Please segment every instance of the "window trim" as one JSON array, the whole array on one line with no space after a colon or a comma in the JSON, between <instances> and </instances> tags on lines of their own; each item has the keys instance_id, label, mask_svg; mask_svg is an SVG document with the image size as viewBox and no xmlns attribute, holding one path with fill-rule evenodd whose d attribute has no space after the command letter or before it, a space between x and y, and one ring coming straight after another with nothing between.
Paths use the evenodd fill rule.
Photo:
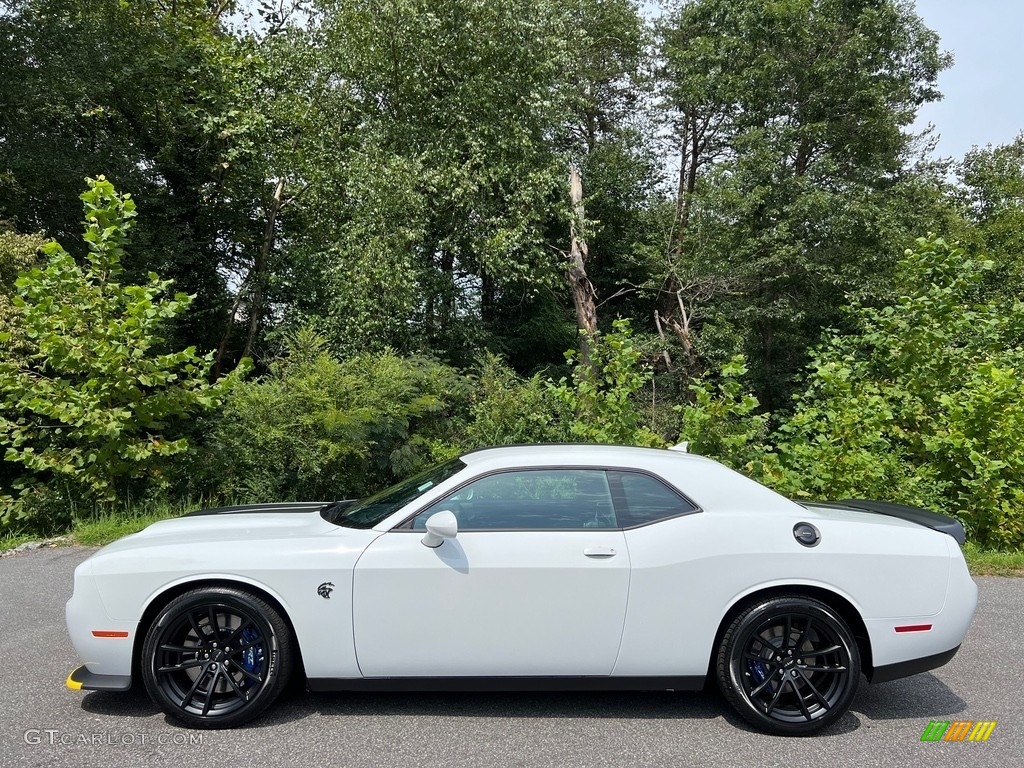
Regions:
<instances>
[{"instance_id":1,"label":"window trim","mask_svg":"<svg viewBox=\"0 0 1024 768\"><path fill-rule=\"evenodd\" d=\"M620 482L614 482L608 472L620 472L647 475L662 485L692 507L691 510L655 520L628 526L619 525L613 528L472 528L460 529L458 533L563 532L601 532L634 530L666 521L704 512L703 508L671 483L653 471L633 467L581 465L531 465L494 469L473 477L447 491L442 497L422 505L389 529L387 533L423 533L412 527L412 522L429 507L458 492L473 483L491 476L513 472L553 470L581 470L600 471L605 473L617 524L630 513Z\"/></svg>"}]
</instances>

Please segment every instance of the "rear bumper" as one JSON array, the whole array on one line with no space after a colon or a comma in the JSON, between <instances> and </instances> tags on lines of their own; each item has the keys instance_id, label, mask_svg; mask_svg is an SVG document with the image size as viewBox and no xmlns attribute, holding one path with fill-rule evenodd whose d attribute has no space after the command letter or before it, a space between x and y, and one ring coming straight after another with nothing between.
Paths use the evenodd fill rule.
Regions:
<instances>
[{"instance_id":1,"label":"rear bumper","mask_svg":"<svg viewBox=\"0 0 1024 768\"><path fill-rule=\"evenodd\" d=\"M897 679L910 676L943 666L951 660L959 650L960 645L947 651L925 657L882 666L875 667L868 675L869 682L873 684L887 682Z\"/></svg>"},{"instance_id":2,"label":"rear bumper","mask_svg":"<svg viewBox=\"0 0 1024 768\"><path fill-rule=\"evenodd\" d=\"M116 691L126 691L130 689L132 682L130 675L101 675L90 672L86 666L82 665L70 673L66 681L67 688L74 690L93 690Z\"/></svg>"},{"instance_id":3,"label":"rear bumper","mask_svg":"<svg viewBox=\"0 0 1024 768\"><path fill-rule=\"evenodd\" d=\"M870 638L874 669L866 675L871 682L883 682L941 667L953 658L966 637L977 606L978 590L968 571L962 553L952 538L947 538L951 559L944 604L937 614L864 620Z\"/></svg>"}]
</instances>

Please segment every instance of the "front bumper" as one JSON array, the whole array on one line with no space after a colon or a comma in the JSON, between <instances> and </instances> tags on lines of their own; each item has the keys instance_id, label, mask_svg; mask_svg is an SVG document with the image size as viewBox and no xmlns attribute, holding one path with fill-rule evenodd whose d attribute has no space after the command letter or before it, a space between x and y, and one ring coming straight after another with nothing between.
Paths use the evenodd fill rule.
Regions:
<instances>
[{"instance_id":1,"label":"front bumper","mask_svg":"<svg viewBox=\"0 0 1024 768\"><path fill-rule=\"evenodd\" d=\"M67 688L75 690L128 691L132 683L130 675L101 675L90 672L86 666L82 665L70 673L66 681Z\"/></svg>"},{"instance_id":2,"label":"front bumper","mask_svg":"<svg viewBox=\"0 0 1024 768\"><path fill-rule=\"evenodd\" d=\"M70 640L84 666L72 673L67 682L70 688L72 682L82 682L81 688L91 691L93 678L104 680L130 680L132 669L132 656L139 622L110 619L90 571L91 561L87 560L76 568L73 594L66 606L65 615ZM126 688L103 686L95 689L108 690L122 690ZM85 671L89 678L80 676L81 670Z\"/></svg>"}]
</instances>

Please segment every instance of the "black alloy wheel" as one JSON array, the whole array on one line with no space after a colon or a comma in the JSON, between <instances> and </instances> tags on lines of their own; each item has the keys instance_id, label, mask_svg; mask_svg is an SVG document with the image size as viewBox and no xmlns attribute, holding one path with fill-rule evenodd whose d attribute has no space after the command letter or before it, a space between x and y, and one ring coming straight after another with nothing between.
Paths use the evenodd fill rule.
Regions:
<instances>
[{"instance_id":1,"label":"black alloy wheel","mask_svg":"<svg viewBox=\"0 0 1024 768\"><path fill-rule=\"evenodd\" d=\"M845 714L855 694L861 671L859 652L851 631L844 620L828 606L816 600L796 595L770 598L754 603L741 612L726 630L718 653L717 672L720 687L725 697L746 721L763 731L785 735L809 735L829 726Z\"/></svg>"},{"instance_id":2,"label":"black alloy wheel","mask_svg":"<svg viewBox=\"0 0 1024 768\"><path fill-rule=\"evenodd\" d=\"M277 698L286 685L291 671L292 639L288 626L275 609L259 597L238 589L220 587L193 590L174 599L162 610L146 635L141 661L144 683L150 696L170 717L197 728L226 728L241 724L256 717Z\"/></svg>"}]
</instances>

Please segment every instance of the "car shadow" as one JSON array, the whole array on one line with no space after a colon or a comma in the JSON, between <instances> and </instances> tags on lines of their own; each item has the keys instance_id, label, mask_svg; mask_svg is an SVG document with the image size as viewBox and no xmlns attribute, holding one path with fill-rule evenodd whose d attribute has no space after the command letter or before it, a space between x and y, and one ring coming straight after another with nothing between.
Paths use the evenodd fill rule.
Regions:
<instances>
[{"instance_id":1,"label":"car shadow","mask_svg":"<svg viewBox=\"0 0 1024 768\"><path fill-rule=\"evenodd\" d=\"M418 716L427 717L560 718L675 719L733 717L718 693L657 691L647 692L591 692L587 693L553 692L393 693L311 693L291 684L268 712L246 727L270 727L316 715L332 717L359 717ZM82 709L90 714L145 718L161 713L140 685L126 692L91 691L82 698Z\"/></svg>"},{"instance_id":2,"label":"car shadow","mask_svg":"<svg viewBox=\"0 0 1024 768\"><path fill-rule=\"evenodd\" d=\"M271 709L245 728L274 727L315 716L332 718L401 717L436 717L578 719L701 720L722 719L741 731L758 732L737 715L716 688L710 686L701 692L650 691L646 692L590 692L356 693L308 693L298 684L291 684ZM836 736L857 730L861 725L859 714L873 720L934 717L958 714L967 708L967 703L931 673L873 686L862 680L850 712L826 732ZM124 693L94 691L83 697L82 709L93 714L145 718L161 714L140 685ZM177 725L171 718L165 718L168 724Z\"/></svg>"},{"instance_id":3,"label":"car shadow","mask_svg":"<svg viewBox=\"0 0 1024 768\"><path fill-rule=\"evenodd\" d=\"M732 727L769 738L775 738L760 732L742 720L714 687L700 692L653 691L647 692L547 692L401 693L308 693L293 691L286 693L274 708L248 727L271 727L303 719L313 715L330 718L403 717L438 717L571 719L704 720L722 719ZM830 734L849 733L860 727L860 720L850 713L828 730Z\"/></svg>"},{"instance_id":4,"label":"car shadow","mask_svg":"<svg viewBox=\"0 0 1024 768\"><path fill-rule=\"evenodd\" d=\"M122 717L145 718L160 714L160 710L152 701L141 685L135 685L128 691L121 692L105 691L89 691L82 699L82 709L92 714L109 715Z\"/></svg>"},{"instance_id":5,"label":"car shadow","mask_svg":"<svg viewBox=\"0 0 1024 768\"><path fill-rule=\"evenodd\" d=\"M926 672L914 676L875 685L870 685L863 681L851 707L852 711L863 714L873 720L882 720L916 718L934 718L939 716L954 715L966 710L968 705L941 680L931 673Z\"/></svg>"}]
</instances>

